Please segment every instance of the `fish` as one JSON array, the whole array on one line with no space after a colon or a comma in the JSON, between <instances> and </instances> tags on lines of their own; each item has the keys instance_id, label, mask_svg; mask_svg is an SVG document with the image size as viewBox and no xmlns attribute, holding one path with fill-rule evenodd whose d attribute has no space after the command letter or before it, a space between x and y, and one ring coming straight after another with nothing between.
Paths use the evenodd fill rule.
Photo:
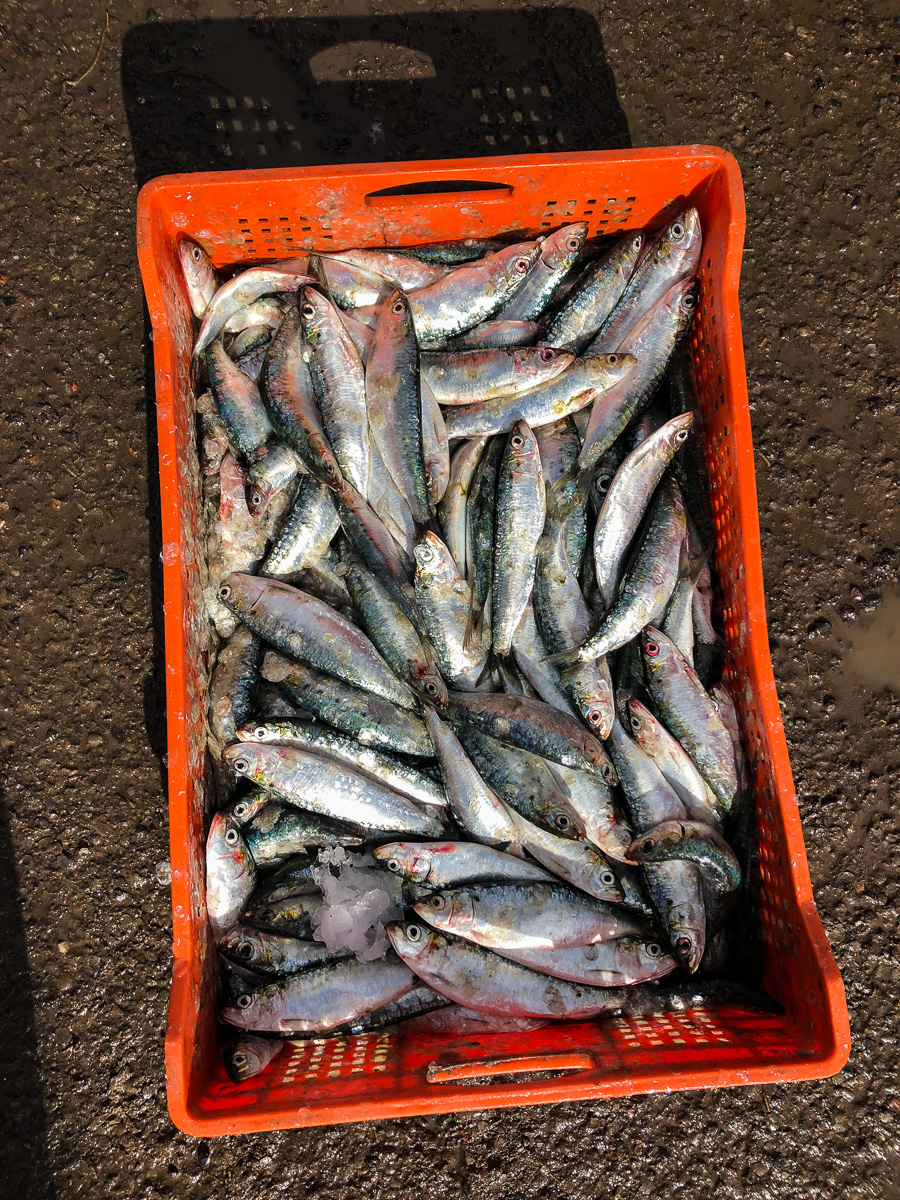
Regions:
<instances>
[{"instance_id":1,"label":"fish","mask_svg":"<svg viewBox=\"0 0 900 1200\"><path fill-rule=\"evenodd\" d=\"M262 974L272 976L293 974L319 964L347 956L329 950L323 944L298 938L268 933L248 925L238 925L233 927L219 943L220 952Z\"/></svg>"},{"instance_id":2,"label":"fish","mask_svg":"<svg viewBox=\"0 0 900 1200\"><path fill-rule=\"evenodd\" d=\"M635 918L619 907L596 899L559 881L551 883L498 881L463 885L438 891L412 905L414 912L433 927L465 938L489 949L526 947L547 948L584 945L634 931Z\"/></svg>"},{"instance_id":3,"label":"fish","mask_svg":"<svg viewBox=\"0 0 900 1200\"><path fill-rule=\"evenodd\" d=\"M724 660L728 652L728 646L719 635L713 622L712 611L714 600L710 567L708 563L700 570L692 599L692 610L694 650L694 666L704 687L710 688L720 679Z\"/></svg>"},{"instance_id":4,"label":"fish","mask_svg":"<svg viewBox=\"0 0 900 1200\"><path fill-rule=\"evenodd\" d=\"M407 292L425 287L440 280L448 272L445 266L428 264L397 251L368 249L349 249L322 255L330 268L335 260L362 268L385 279L389 285Z\"/></svg>"},{"instance_id":5,"label":"fish","mask_svg":"<svg viewBox=\"0 0 900 1200\"><path fill-rule=\"evenodd\" d=\"M598 515L593 538L593 550L597 585L606 610L613 606L619 594L627 549L636 534L649 504L669 464L679 448L687 439L693 416L690 412L674 418L655 433L640 443L621 463L606 492Z\"/></svg>"},{"instance_id":6,"label":"fish","mask_svg":"<svg viewBox=\"0 0 900 1200\"><path fill-rule=\"evenodd\" d=\"M587 353L607 353L619 350L625 343L629 332L641 317L659 301L675 285L695 276L699 262L703 237L699 214L695 208L689 207L674 218L650 244L631 276L619 301L587 349Z\"/></svg>"},{"instance_id":7,"label":"fish","mask_svg":"<svg viewBox=\"0 0 900 1200\"><path fill-rule=\"evenodd\" d=\"M496 238L480 237L470 237L460 240L433 242L400 249L397 252L414 258L428 264L455 266L464 263L471 262L504 249L506 243Z\"/></svg>"},{"instance_id":8,"label":"fish","mask_svg":"<svg viewBox=\"0 0 900 1200\"><path fill-rule=\"evenodd\" d=\"M278 436L294 449L311 473L322 482L333 486L342 478L338 461L329 442L315 396L308 360L310 355L298 308L290 307L267 350L261 376L261 393L272 424Z\"/></svg>"},{"instance_id":9,"label":"fish","mask_svg":"<svg viewBox=\"0 0 900 1200\"><path fill-rule=\"evenodd\" d=\"M723 684L719 683L709 689L709 693L729 734L733 745L738 783L736 798L739 805L749 792L749 765L744 751L740 727L740 723L733 699Z\"/></svg>"},{"instance_id":10,"label":"fish","mask_svg":"<svg viewBox=\"0 0 900 1200\"><path fill-rule=\"evenodd\" d=\"M503 742L538 754L555 762L596 774L610 784L616 783L616 772L602 744L575 719L539 701L523 697L497 694L475 694L450 691L448 712L451 723L461 722L471 725Z\"/></svg>"},{"instance_id":11,"label":"fish","mask_svg":"<svg viewBox=\"0 0 900 1200\"><path fill-rule=\"evenodd\" d=\"M632 697L627 701L628 725L636 742L659 769L684 805L691 819L716 828L721 828L723 812L717 799L681 744L655 717L639 699Z\"/></svg>"},{"instance_id":12,"label":"fish","mask_svg":"<svg viewBox=\"0 0 900 1200\"><path fill-rule=\"evenodd\" d=\"M365 370L365 388L370 428L378 451L396 487L406 501L416 523L427 524L431 514L423 436L423 406L419 378L419 352L408 299L402 291L394 290L381 308Z\"/></svg>"},{"instance_id":13,"label":"fish","mask_svg":"<svg viewBox=\"0 0 900 1200\"><path fill-rule=\"evenodd\" d=\"M365 688L382 698L409 708L415 708L415 698L409 688L398 680L367 637L355 626L322 601L281 581L237 572L227 576L219 588L218 597L240 619L271 645L343 680Z\"/></svg>"},{"instance_id":14,"label":"fish","mask_svg":"<svg viewBox=\"0 0 900 1200\"><path fill-rule=\"evenodd\" d=\"M280 1033L325 1032L400 998L414 986L414 973L400 961L383 959L362 963L352 957L318 966L238 997L234 1004L226 1005L220 1012L220 1020L243 1029Z\"/></svg>"},{"instance_id":15,"label":"fish","mask_svg":"<svg viewBox=\"0 0 900 1200\"><path fill-rule=\"evenodd\" d=\"M580 452L581 443L573 417L567 417L559 421L540 427L537 431L545 480L549 491L565 476L560 492L554 492L559 498L559 502L571 508L566 524L565 547L572 568L576 576L580 574L587 541L587 507L580 502L576 478L572 470Z\"/></svg>"},{"instance_id":16,"label":"fish","mask_svg":"<svg viewBox=\"0 0 900 1200\"><path fill-rule=\"evenodd\" d=\"M298 892L294 891L277 899L251 900L244 913L245 921L262 931L278 936L289 937L306 941L312 940L314 932L313 916L323 904L322 896L316 891Z\"/></svg>"},{"instance_id":17,"label":"fish","mask_svg":"<svg viewBox=\"0 0 900 1200\"><path fill-rule=\"evenodd\" d=\"M535 570L535 550L543 530L546 512L545 488L537 440L526 422L518 421L511 431L498 469L492 579L492 645L495 656L507 656L511 652L513 638L531 594Z\"/></svg>"},{"instance_id":18,"label":"fish","mask_svg":"<svg viewBox=\"0 0 900 1200\"><path fill-rule=\"evenodd\" d=\"M486 438L476 438L465 441L451 458L448 486L437 509L437 516L447 549L452 557L460 576L465 578L468 570L467 523L468 501L475 473L485 448Z\"/></svg>"},{"instance_id":19,"label":"fish","mask_svg":"<svg viewBox=\"0 0 900 1200\"><path fill-rule=\"evenodd\" d=\"M314 289L307 287L301 292L298 310L307 347L309 372L327 438L344 478L362 495L367 493L369 472L369 434L366 395L365 371L355 346L334 305Z\"/></svg>"},{"instance_id":20,"label":"fish","mask_svg":"<svg viewBox=\"0 0 900 1200\"><path fill-rule=\"evenodd\" d=\"M407 502L393 481L371 436L371 426L370 422L370 464L367 502L397 545L401 561L411 561L419 528Z\"/></svg>"},{"instance_id":21,"label":"fish","mask_svg":"<svg viewBox=\"0 0 900 1200\"><path fill-rule=\"evenodd\" d=\"M516 395L499 397L477 404L454 407L446 415L447 434L451 440L462 438L508 433L518 420L524 420L533 428L557 421L591 404L621 384L636 365L637 359L629 353L615 353L591 358L578 358L553 380Z\"/></svg>"},{"instance_id":22,"label":"fish","mask_svg":"<svg viewBox=\"0 0 900 1200\"><path fill-rule=\"evenodd\" d=\"M510 321L497 319L483 322L463 333L440 344L442 349L459 351L531 345L540 332L540 323L533 321Z\"/></svg>"},{"instance_id":23,"label":"fish","mask_svg":"<svg viewBox=\"0 0 900 1200\"><path fill-rule=\"evenodd\" d=\"M256 571L265 553L267 534L263 517L254 517L249 511L246 499L246 476L237 459L229 452L224 455L219 471L220 491L217 519L209 546L208 582L204 592L206 608L220 636L228 639L237 627L239 619L222 601L219 592L225 579L235 571L249 573Z\"/></svg>"},{"instance_id":24,"label":"fish","mask_svg":"<svg viewBox=\"0 0 900 1200\"><path fill-rule=\"evenodd\" d=\"M605 256L589 267L577 282L543 332L542 342L550 346L570 348L581 354L595 336L617 304L634 271L645 244L643 232L628 233L614 245Z\"/></svg>"},{"instance_id":25,"label":"fish","mask_svg":"<svg viewBox=\"0 0 900 1200\"><path fill-rule=\"evenodd\" d=\"M665 950L662 944L652 938L629 935L599 943L554 949L506 949L497 952L504 957L556 978L597 987L622 987L659 979L675 970L678 965L676 958Z\"/></svg>"},{"instance_id":26,"label":"fish","mask_svg":"<svg viewBox=\"0 0 900 1200\"><path fill-rule=\"evenodd\" d=\"M217 941L237 922L254 889L256 878L256 868L240 829L235 822L218 811L212 817L206 843L206 908L212 935Z\"/></svg>"},{"instance_id":27,"label":"fish","mask_svg":"<svg viewBox=\"0 0 900 1200\"><path fill-rule=\"evenodd\" d=\"M604 779L592 774L556 763L548 763L547 767L554 781L557 793L575 814L583 830L583 837L609 858L623 862L625 851L633 837L631 829L619 810L610 787Z\"/></svg>"},{"instance_id":28,"label":"fish","mask_svg":"<svg viewBox=\"0 0 900 1200\"><path fill-rule=\"evenodd\" d=\"M534 613L533 598L526 607L519 625L514 634L512 648L516 666L519 672L540 699L552 706L577 718L580 713L566 692L557 669L546 661L548 652L537 626ZM535 590L539 589L542 579L540 573L541 562L539 541Z\"/></svg>"},{"instance_id":29,"label":"fish","mask_svg":"<svg viewBox=\"0 0 900 1200\"><path fill-rule=\"evenodd\" d=\"M521 845L536 859L565 882L599 900L611 903L620 903L624 897L616 875L602 853L584 841L560 837L523 819L518 822Z\"/></svg>"},{"instance_id":30,"label":"fish","mask_svg":"<svg viewBox=\"0 0 900 1200\"><path fill-rule=\"evenodd\" d=\"M264 454L257 456L249 470L247 479L248 501L248 508L252 515L257 516L265 513L275 496L286 491L297 479L299 474L305 470L296 453L286 445L275 442L268 445Z\"/></svg>"},{"instance_id":31,"label":"fish","mask_svg":"<svg viewBox=\"0 0 900 1200\"><path fill-rule=\"evenodd\" d=\"M243 827L249 822L267 805L271 803L271 795L263 789L255 788L227 804L222 810L238 827Z\"/></svg>"},{"instance_id":32,"label":"fish","mask_svg":"<svg viewBox=\"0 0 900 1200\"><path fill-rule=\"evenodd\" d=\"M485 611L492 581L497 479L504 447L498 438L488 443L473 476L467 508L467 554L468 576L472 592L470 613L464 637L464 647L469 650L482 644L485 633Z\"/></svg>"},{"instance_id":33,"label":"fish","mask_svg":"<svg viewBox=\"0 0 900 1200\"><path fill-rule=\"evenodd\" d=\"M194 344L193 359L195 366L201 361L208 347L224 330L227 323L240 309L265 295L296 292L298 288L316 281L304 272L278 270L276 267L246 269L218 288L208 305Z\"/></svg>"},{"instance_id":34,"label":"fish","mask_svg":"<svg viewBox=\"0 0 900 1200\"><path fill-rule=\"evenodd\" d=\"M427 638L441 674L449 685L464 691L475 687L485 671L491 641L487 636L480 642L466 645L466 632L472 605L471 590L459 572L448 547L429 529L416 547L414 587L416 607L420 618L422 631Z\"/></svg>"},{"instance_id":35,"label":"fish","mask_svg":"<svg viewBox=\"0 0 900 1200\"><path fill-rule=\"evenodd\" d=\"M287 721L283 722L251 722L237 729L236 735L239 740L294 745L329 758L349 764L357 770L382 782L421 805L443 807L447 805L447 798L442 786L420 769L394 753L364 745L356 739L318 725Z\"/></svg>"},{"instance_id":36,"label":"fish","mask_svg":"<svg viewBox=\"0 0 900 1200\"><path fill-rule=\"evenodd\" d=\"M660 487L650 507L643 536L631 567L627 573L616 598L594 634L579 647L549 656L548 661L556 665L590 661L617 649L629 642L658 614L662 617L677 581L681 547L686 535L686 528L683 504L675 481L669 476Z\"/></svg>"},{"instance_id":37,"label":"fish","mask_svg":"<svg viewBox=\"0 0 900 1200\"><path fill-rule=\"evenodd\" d=\"M438 836L444 828L441 819L423 813L406 797L341 763L313 754L298 747L263 743L241 742L225 749L225 759L237 775L244 776L273 792L286 802L330 818L348 822L362 829Z\"/></svg>"},{"instance_id":38,"label":"fish","mask_svg":"<svg viewBox=\"0 0 900 1200\"><path fill-rule=\"evenodd\" d=\"M679 343L687 334L697 308L697 284L690 278L677 283L651 308L647 311L630 331L617 353L634 357L636 365L633 370L605 392L592 407L583 436L578 465L583 470L593 469L631 422L645 411L659 387L669 361ZM590 362L592 357L588 354L583 361Z\"/></svg>"},{"instance_id":39,"label":"fish","mask_svg":"<svg viewBox=\"0 0 900 1200\"><path fill-rule=\"evenodd\" d=\"M728 843L714 828L695 822L673 820L662 823L643 833L636 839L627 852L629 861L639 864L665 862L673 860L690 862L696 865L706 881L720 892L734 892L740 886L741 872L738 860Z\"/></svg>"},{"instance_id":40,"label":"fish","mask_svg":"<svg viewBox=\"0 0 900 1200\"><path fill-rule=\"evenodd\" d=\"M237 310L234 315L224 326L223 333L231 335L234 339L228 347L228 351L233 360L270 339L271 331L279 326L288 308L293 302L293 297L282 295L265 296Z\"/></svg>"},{"instance_id":41,"label":"fish","mask_svg":"<svg viewBox=\"0 0 900 1200\"><path fill-rule=\"evenodd\" d=\"M317 813L301 810L284 803L269 789L260 789L268 799L268 805L246 823L251 830L248 845L252 845L254 854L271 865L289 856L294 856L309 847L332 845L359 847L363 841L360 831L343 820L331 819Z\"/></svg>"},{"instance_id":42,"label":"fish","mask_svg":"<svg viewBox=\"0 0 900 1200\"><path fill-rule=\"evenodd\" d=\"M450 459L449 440L443 415L439 405L425 380L420 377L420 382L422 409L422 441L428 499L431 506L436 507L442 499L449 484L450 474Z\"/></svg>"},{"instance_id":43,"label":"fish","mask_svg":"<svg viewBox=\"0 0 900 1200\"><path fill-rule=\"evenodd\" d=\"M693 668L694 659L693 595L699 575L709 554L702 554L695 560L691 560L687 540L682 547L679 569L679 577L668 604L662 624L663 631L673 640L688 662Z\"/></svg>"},{"instance_id":44,"label":"fish","mask_svg":"<svg viewBox=\"0 0 900 1200\"><path fill-rule=\"evenodd\" d=\"M576 222L565 226L549 235L542 241L540 258L523 285L516 294L497 314L497 319L514 320L534 320L540 318L553 300L582 252L589 227L587 222Z\"/></svg>"},{"instance_id":45,"label":"fish","mask_svg":"<svg viewBox=\"0 0 900 1200\"><path fill-rule=\"evenodd\" d=\"M352 310L364 306L379 305L396 285L379 272L375 272L359 262L324 254L317 257L326 281L328 294L333 303L343 310Z\"/></svg>"},{"instance_id":46,"label":"fish","mask_svg":"<svg viewBox=\"0 0 900 1200\"><path fill-rule=\"evenodd\" d=\"M515 821L499 798L483 780L455 734L433 708L426 708L425 719L438 761L450 810L458 823L474 840L496 848L516 849L517 826Z\"/></svg>"},{"instance_id":47,"label":"fish","mask_svg":"<svg viewBox=\"0 0 900 1200\"><path fill-rule=\"evenodd\" d=\"M275 434L257 387L231 359L224 350L221 340L217 338L207 350L207 366L211 386L220 415L228 430L230 440L244 460L252 464L265 450L269 441Z\"/></svg>"},{"instance_id":48,"label":"fish","mask_svg":"<svg viewBox=\"0 0 900 1200\"><path fill-rule=\"evenodd\" d=\"M447 686L412 622L375 577L358 564L347 563L340 570L365 628L377 649L398 677L405 682L427 702L443 709L447 704Z\"/></svg>"},{"instance_id":49,"label":"fish","mask_svg":"<svg viewBox=\"0 0 900 1200\"><path fill-rule=\"evenodd\" d=\"M389 871L401 875L410 882L433 888L451 887L458 883L491 880L553 882L553 875L537 865L483 844L451 840L440 842L394 842L374 848L373 854Z\"/></svg>"},{"instance_id":50,"label":"fish","mask_svg":"<svg viewBox=\"0 0 900 1200\"><path fill-rule=\"evenodd\" d=\"M262 650L260 640L247 626L239 625L225 644L220 648L210 684L208 709L210 732L220 747L236 739L236 729L248 719L252 711L254 693L259 674Z\"/></svg>"},{"instance_id":51,"label":"fish","mask_svg":"<svg viewBox=\"0 0 900 1200\"><path fill-rule=\"evenodd\" d=\"M556 979L509 960L490 950L461 938L433 929L419 921L388 923L387 932L396 953L422 980L458 1004L502 1017L535 1017L547 1019L584 1019L618 1011L631 989L598 988Z\"/></svg>"},{"instance_id":52,"label":"fish","mask_svg":"<svg viewBox=\"0 0 900 1200\"><path fill-rule=\"evenodd\" d=\"M556 378L571 366L575 359L574 354L544 346L538 347L493 348L460 352L435 351L423 352L421 362L423 377L437 402L444 406L457 406L483 402L499 397L519 394Z\"/></svg>"},{"instance_id":53,"label":"fish","mask_svg":"<svg viewBox=\"0 0 900 1200\"><path fill-rule=\"evenodd\" d=\"M262 1073L283 1048L283 1044L279 1039L248 1036L243 1036L226 1044L223 1050L223 1057L226 1073L233 1083L241 1083Z\"/></svg>"},{"instance_id":54,"label":"fish","mask_svg":"<svg viewBox=\"0 0 900 1200\"><path fill-rule=\"evenodd\" d=\"M305 476L300 481L298 492L279 534L260 565L260 576L290 581L304 568L315 566L321 559L340 527L340 522L330 489L312 476Z\"/></svg>"},{"instance_id":55,"label":"fish","mask_svg":"<svg viewBox=\"0 0 900 1200\"><path fill-rule=\"evenodd\" d=\"M671 640L657 628L649 626L641 633L641 644L645 671L651 696L657 711L667 727L688 753L726 812L730 812L734 804L738 786L733 743L714 701L705 690L697 675Z\"/></svg>"},{"instance_id":56,"label":"fish","mask_svg":"<svg viewBox=\"0 0 900 1200\"><path fill-rule=\"evenodd\" d=\"M217 289L216 271L208 254L198 243L188 238L183 238L178 243L177 249L178 257L188 294L189 300L194 316L201 321Z\"/></svg>"},{"instance_id":57,"label":"fish","mask_svg":"<svg viewBox=\"0 0 900 1200\"><path fill-rule=\"evenodd\" d=\"M377 579L412 621L416 617L411 595L411 564L408 557L379 516L362 495L349 483L343 481L334 490L336 506L343 531L361 561Z\"/></svg>"}]
</instances>

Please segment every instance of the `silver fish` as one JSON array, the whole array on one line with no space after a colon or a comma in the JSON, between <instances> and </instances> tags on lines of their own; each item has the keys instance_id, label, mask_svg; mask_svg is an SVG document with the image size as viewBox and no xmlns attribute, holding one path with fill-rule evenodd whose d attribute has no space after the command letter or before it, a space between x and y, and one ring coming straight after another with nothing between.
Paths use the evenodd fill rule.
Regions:
<instances>
[{"instance_id":1,"label":"silver fish","mask_svg":"<svg viewBox=\"0 0 900 1200\"><path fill-rule=\"evenodd\" d=\"M498 951L504 957L556 978L598 987L620 987L657 980L672 972L678 966L677 961L659 942L647 937L626 936L601 943L555 949L522 949Z\"/></svg>"},{"instance_id":2,"label":"silver fish","mask_svg":"<svg viewBox=\"0 0 900 1200\"><path fill-rule=\"evenodd\" d=\"M480 403L502 396L516 395L556 379L575 362L574 355L547 347L525 348L488 349L459 352L434 351L423 353L421 363L423 377L439 404L453 406Z\"/></svg>"},{"instance_id":3,"label":"silver fish","mask_svg":"<svg viewBox=\"0 0 900 1200\"><path fill-rule=\"evenodd\" d=\"M543 340L547 345L573 348L578 354L583 351L612 312L633 273L644 245L644 236L639 232L628 234L614 245L607 255L591 266L578 281L548 325Z\"/></svg>"},{"instance_id":4,"label":"silver fish","mask_svg":"<svg viewBox=\"0 0 900 1200\"><path fill-rule=\"evenodd\" d=\"M310 476L306 476L300 482L299 490L279 536L270 549L260 568L260 575L277 579L291 579L299 570L317 565L340 526L330 489Z\"/></svg>"},{"instance_id":5,"label":"silver fish","mask_svg":"<svg viewBox=\"0 0 900 1200\"><path fill-rule=\"evenodd\" d=\"M467 536L467 502L474 473L480 461L487 440L483 438L476 438L464 442L452 457L450 465L450 477L447 488L438 508L438 517L447 548L454 560L460 576L466 577L468 569Z\"/></svg>"},{"instance_id":6,"label":"silver fish","mask_svg":"<svg viewBox=\"0 0 900 1200\"><path fill-rule=\"evenodd\" d=\"M529 600L533 585L535 568L535 550L543 529L546 512L546 495L537 440L526 422L520 421L513 426L498 471L493 573L492 636L494 653L503 657L511 653L513 638Z\"/></svg>"},{"instance_id":7,"label":"silver fish","mask_svg":"<svg viewBox=\"0 0 900 1200\"><path fill-rule=\"evenodd\" d=\"M241 1083L262 1073L283 1048L284 1043L280 1039L243 1036L225 1046L223 1055L226 1072L233 1083Z\"/></svg>"},{"instance_id":8,"label":"silver fish","mask_svg":"<svg viewBox=\"0 0 900 1200\"><path fill-rule=\"evenodd\" d=\"M478 843L451 841L435 842L395 842L374 848L374 856L392 872L402 875L411 882L433 888L446 888L465 882L491 880L553 882L553 876L542 868L517 857Z\"/></svg>"},{"instance_id":9,"label":"silver fish","mask_svg":"<svg viewBox=\"0 0 900 1200\"><path fill-rule=\"evenodd\" d=\"M193 355L194 363L198 363L209 345L222 333L227 322L243 307L264 295L295 292L298 288L315 281L304 272L284 271L271 268L249 268L221 286L214 295L207 308L194 345Z\"/></svg>"},{"instance_id":10,"label":"silver fish","mask_svg":"<svg viewBox=\"0 0 900 1200\"><path fill-rule=\"evenodd\" d=\"M178 257L184 278L191 307L195 317L202 319L217 289L216 272L211 260L205 250L197 243L187 237L178 242Z\"/></svg>"},{"instance_id":11,"label":"silver fish","mask_svg":"<svg viewBox=\"0 0 900 1200\"><path fill-rule=\"evenodd\" d=\"M416 602L424 632L427 636L442 675L453 687L465 690L475 687L485 670L490 646L490 629L482 641L466 646L466 631L471 609L471 591L458 570L447 547L430 531L426 531L415 550L416 570L414 582Z\"/></svg>"},{"instance_id":12,"label":"silver fish","mask_svg":"<svg viewBox=\"0 0 900 1200\"><path fill-rule=\"evenodd\" d=\"M515 320L533 320L542 316L555 297L582 251L588 231L588 222L578 222L565 226L546 237L541 244L541 254L538 262L530 273L524 285L497 315L498 319Z\"/></svg>"},{"instance_id":13,"label":"silver fish","mask_svg":"<svg viewBox=\"0 0 900 1200\"><path fill-rule=\"evenodd\" d=\"M206 844L206 908L213 936L218 939L237 921L254 888L256 880L256 868L240 830L230 818L221 813L215 813L212 818Z\"/></svg>"},{"instance_id":14,"label":"silver fish","mask_svg":"<svg viewBox=\"0 0 900 1200\"><path fill-rule=\"evenodd\" d=\"M631 731L636 742L655 764L678 795L692 819L717 828L721 826L721 810L717 799L683 747L637 698L631 697L627 703Z\"/></svg>"},{"instance_id":15,"label":"silver fish","mask_svg":"<svg viewBox=\"0 0 900 1200\"><path fill-rule=\"evenodd\" d=\"M239 464L230 452L223 457L219 473L220 491L218 514L209 548L209 581L205 592L206 608L221 637L230 637L237 627L238 619L222 602L218 593L224 579L234 571L252 572L256 570L265 551L267 538L264 518L251 516L246 502L246 478Z\"/></svg>"}]
</instances>

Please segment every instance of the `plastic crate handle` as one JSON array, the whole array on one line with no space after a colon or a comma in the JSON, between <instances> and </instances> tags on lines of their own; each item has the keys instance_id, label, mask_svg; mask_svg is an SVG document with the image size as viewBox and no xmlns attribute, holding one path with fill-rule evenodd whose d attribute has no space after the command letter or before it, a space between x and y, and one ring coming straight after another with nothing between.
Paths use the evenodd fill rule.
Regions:
<instances>
[{"instance_id":1,"label":"plastic crate handle","mask_svg":"<svg viewBox=\"0 0 900 1200\"><path fill-rule=\"evenodd\" d=\"M451 1083L474 1078L500 1076L509 1074L587 1070L595 1066L592 1056L585 1053L563 1053L547 1054L472 1061L454 1064L442 1065L434 1061L428 1064L426 1071L427 1083Z\"/></svg>"},{"instance_id":2,"label":"plastic crate handle","mask_svg":"<svg viewBox=\"0 0 900 1200\"><path fill-rule=\"evenodd\" d=\"M485 180L437 180L411 181L405 184L379 190L367 194L364 199L366 205L372 207L402 207L447 204L457 205L461 202L484 204L510 200L515 190L511 185Z\"/></svg>"}]
</instances>

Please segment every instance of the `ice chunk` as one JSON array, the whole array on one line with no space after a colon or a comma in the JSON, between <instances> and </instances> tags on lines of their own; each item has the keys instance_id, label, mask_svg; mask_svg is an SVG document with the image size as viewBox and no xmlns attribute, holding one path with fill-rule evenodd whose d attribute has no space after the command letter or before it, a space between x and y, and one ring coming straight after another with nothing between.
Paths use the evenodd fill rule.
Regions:
<instances>
[{"instance_id":1,"label":"ice chunk","mask_svg":"<svg viewBox=\"0 0 900 1200\"><path fill-rule=\"evenodd\" d=\"M312 874L323 895L323 904L313 913L312 921L315 939L323 942L330 951L348 949L364 962L384 957L389 945L385 929L385 923L401 916L401 882L399 878L384 871L370 853L349 854L344 847L322 847Z\"/></svg>"}]
</instances>

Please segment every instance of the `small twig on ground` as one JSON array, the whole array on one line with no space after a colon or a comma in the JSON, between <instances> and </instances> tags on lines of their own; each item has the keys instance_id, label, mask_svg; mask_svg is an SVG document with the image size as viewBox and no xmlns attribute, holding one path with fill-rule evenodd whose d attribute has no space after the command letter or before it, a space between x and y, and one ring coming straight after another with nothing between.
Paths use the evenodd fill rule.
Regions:
<instances>
[{"instance_id":1,"label":"small twig on ground","mask_svg":"<svg viewBox=\"0 0 900 1200\"><path fill-rule=\"evenodd\" d=\"M101 32L100 39L95 57L85 72L77 80L65 80L62 85L62 95L65 96L65 90L67 86L73 88L80 85L91 73L99 63L106 37L109 31L109 16L107 11L105 17L105 27Z\"/></svg>"}]
</instances>

